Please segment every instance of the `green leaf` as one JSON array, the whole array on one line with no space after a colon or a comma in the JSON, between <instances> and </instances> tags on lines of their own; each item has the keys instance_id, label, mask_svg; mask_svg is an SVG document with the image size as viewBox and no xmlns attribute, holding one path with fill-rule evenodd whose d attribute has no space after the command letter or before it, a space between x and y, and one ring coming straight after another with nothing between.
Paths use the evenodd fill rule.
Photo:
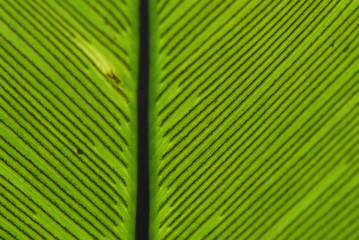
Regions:
<instances>
[{"instance_id":1,"label":"green leaf","mask_svg":"<svg viewBox=\"0 0 359 240\"><path fill-rule=\"evenodd\" d=\"M150 239L359 239L359 234L359 173L358 135L359 41L359 2L347 0L339 1L280 1L232 1L150 0L151 50L150 109L151 218Z\"/></svg>"},{"instance_id":2,"label":"green leaf","mask_svg":"<svg viewBox=\"0 0 359 240\"><path fill-rule=\"evenodd\" d=\"M359 48L359 2L351 0L292 0L253 1L217 0L149 0L150 46L149 132L150 138L150 239L189 239L328 239L338 240L359 239L359 116ZM137 92L139 65L139 0L0 0L0 239L135 239L137 175Z\"/></svg>"},{"instance_id":3,"label":"green leaf","mask_svg":"<svg viewBox=\"0 0 359 240\"><path fill-rule=\"evenodd\" d=\"M107 1L95 0L0 0L0 220L0 239L134 239L134 231L136 196L136 140L137 136L136 117L137 113L136 96L138 65L138 0Z\"/></svg>"}]
</instances>

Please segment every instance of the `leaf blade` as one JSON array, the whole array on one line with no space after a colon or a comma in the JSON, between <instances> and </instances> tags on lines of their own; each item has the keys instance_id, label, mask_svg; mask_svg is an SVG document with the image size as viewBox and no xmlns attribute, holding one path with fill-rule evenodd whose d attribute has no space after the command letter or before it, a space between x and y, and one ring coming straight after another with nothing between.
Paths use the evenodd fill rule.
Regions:
<instances>
[{"instance_id":1,"label":"leaf blade","mask_svg":"<svg viewBox=\"0 0 359 240\"><path fill-rule=\"evenodd\" d=\"M90 239L107 237L109 239L134 239L136 191L136 98L138 49L137 16L137 1L108 2L94 1L3 1L1 3L1 126L1 174L2 196L1 221L7 222L1 234L24 239L30 238L41 239ZM26 223L24 227L18 223Z\"/></svg>"},{"instance_id":2,"label":"leaf blade","mask_svg":"<svg viewBox=\"0 0 359 240\"><path fill-rule=\"evenodd\" d=\"M293 239L302 235L316 239L321 234L333 238L340 227L339 223L326 232L314 231L314 220L333 223L335 219L327 217L317 218L314 211L312 218L306 214L316 208L311 206L331 194L334 200L326 202L315 210L331 215L333 206L355 206L355 202L334 202L344 195L350 198L357 193L357 133L358 33L356 29L358 22L358 4L352 1L339 2L325 1L240 1L152 1L151 29L151 52L152 56L150 97L151 155L151 239L278 239ZM303 217L313 224L298 225ZM347 223L358 216L358 211L354 211ZM352 229L346 227L342 237L348 235ZM328 145L337 147L336 151L328 149ZM346 188L339 189L341 180ZM336 178L327 176L337 176L338 182L331 182ZM284 228L288 223L292 230ZM347 174L352 177L345 181Z\"/></svg>"}]
</instances>

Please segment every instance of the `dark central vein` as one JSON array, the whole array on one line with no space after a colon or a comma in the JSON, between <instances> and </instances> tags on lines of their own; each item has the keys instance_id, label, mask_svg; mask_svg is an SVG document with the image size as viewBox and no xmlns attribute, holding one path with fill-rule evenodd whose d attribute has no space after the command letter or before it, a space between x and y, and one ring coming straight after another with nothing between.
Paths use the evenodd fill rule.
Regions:
<instances>
[{"instance_id":1,"label":"dark central vein","mask_svg":"<svg viewBox=\"0 0 359 240\"><path fill-rule=\"evenodd\" d=\"M148 16L148 5L147 0L140 0L140 38L139 61L139 73L138 96L138 166L137 199L136 229L136 239L148 239L149 213L149 168L148 145L148 91L149 69L149 43L148 39L149 35Z\"/></svg>"}]
</instances>

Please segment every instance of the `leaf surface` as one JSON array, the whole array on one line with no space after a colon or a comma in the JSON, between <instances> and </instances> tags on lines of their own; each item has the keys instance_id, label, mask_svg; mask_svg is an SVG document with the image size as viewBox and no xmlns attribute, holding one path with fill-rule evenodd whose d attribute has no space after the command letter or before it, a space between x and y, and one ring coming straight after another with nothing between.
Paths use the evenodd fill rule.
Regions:
<instances>
[{"instance_id":1,"label":"leaf surface","mask_svg":"<svg viewBox=\"0 0 359 240\"><path fill-rule=\"evenodd\" d=\"M86 0L69 1L65 0L0 0L0 220L0 239L134 239L134 231L136 196L136 98L138 58L138 2L131 0L112 1Z\"/></svg>"},{"instance_id":2,"label":"leaf surface","mask_svg":"<svg viewBox=\"0 0 359 240\"><path fill-rule=\"evenodd\" d=\"M151 42L150 115L151 213L150 239L359 239L359 234L359 173L358 135L359 41L359 1L286 1L174 0L151 0L150 11Z\"/></svg>"}]
</instances>

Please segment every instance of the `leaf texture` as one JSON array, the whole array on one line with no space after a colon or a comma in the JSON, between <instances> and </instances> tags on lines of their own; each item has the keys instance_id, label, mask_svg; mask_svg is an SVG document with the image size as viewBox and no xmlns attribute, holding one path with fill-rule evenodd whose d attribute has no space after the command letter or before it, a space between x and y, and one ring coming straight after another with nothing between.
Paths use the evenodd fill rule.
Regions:
<instances>
[{"instance_id":1,"label":"leaf texture","mask_svg":"<svg viewBox=\"0 0 359 240\"><path fill-rule=\"evenodd\" d=\"M359 43L359 2L354 0L333 1L327 0L316 1L286 0L259 1L211 0L151 0L150 15L151 49L150 108L151 224L151 239L353 239L359 239L359 173L358 135Z\"/></svg>"},{"instance_id":2,"label":"leaf texture","mask_svg":"<svg viewBox=\"0 0 359 240\"><path fill-rule=\"evenodd\" d=\"M0 239L134 239L136 191L136 98L138 58L138 2L134 0L75 0L0 0Z\"/></svg>"}]
</instances>

